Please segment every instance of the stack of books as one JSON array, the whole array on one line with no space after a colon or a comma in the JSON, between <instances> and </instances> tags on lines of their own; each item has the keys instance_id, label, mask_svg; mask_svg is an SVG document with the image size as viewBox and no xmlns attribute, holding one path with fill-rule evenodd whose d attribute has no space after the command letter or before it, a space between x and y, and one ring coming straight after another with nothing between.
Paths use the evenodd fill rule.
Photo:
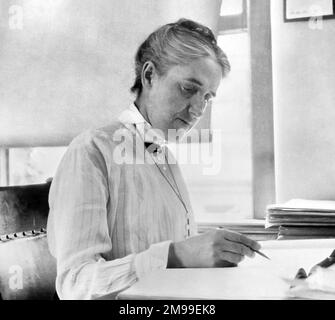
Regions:
<instances>
[{"instance_id":1,"label":"stack of books","mask_svg":"<svg viewBox=\"0 0 335 320\"><path fill-rule=\"evenodd\" d=\"M335 201L321 200L293 199L285 203L269 205L267 208L265 227L270 229L273 228L277 228L278 232L277 240L294 239L332 238L335 238Z\"/></svg>"}]
</instances>

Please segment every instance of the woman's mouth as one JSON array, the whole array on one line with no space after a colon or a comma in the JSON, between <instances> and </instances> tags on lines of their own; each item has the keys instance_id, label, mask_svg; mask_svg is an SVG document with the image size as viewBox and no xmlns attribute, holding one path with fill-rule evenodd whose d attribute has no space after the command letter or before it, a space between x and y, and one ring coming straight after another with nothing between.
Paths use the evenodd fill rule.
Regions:
<instances>
[{"instance_id":1,"label":"woman's mouth","mask_svg":"<svg viewBox=\"0 0 335 320\"><path fill-rule=\"evenodd\" d=\"M191 126L191 124L185 120L181 118L178 118L178 120L180 120L183 124L187 126Z\"/></svg>"}]
</instances>

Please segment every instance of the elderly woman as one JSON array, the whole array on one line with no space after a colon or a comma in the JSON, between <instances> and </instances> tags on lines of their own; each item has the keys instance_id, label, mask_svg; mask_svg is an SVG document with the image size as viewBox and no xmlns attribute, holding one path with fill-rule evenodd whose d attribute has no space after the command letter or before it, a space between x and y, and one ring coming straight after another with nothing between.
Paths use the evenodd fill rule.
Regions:
<instances>
[{"instance_id":1,"label":"elderly woman","mask_svg":"<svg viewBox=\"0 0 335 320\"><path fill-rule=\"evenodd\" d=\"M246 256L253 256L260 247L258 243L240 234L225 230L216 230L197 236L191 207L187 191L177 164L166 146L172 130L187 132L193 127L202 115L209 100L214 97L221 80L230 69L227 57L218 46L210 29L190 20L182 19L174 23L164 25L150 35L139 48L135 60L136 80L131 90L136 93L135 102L121 114L118 120L103 128L83 133L73 140L61 162L51 186L49 199L50 211L47 231L50 250L57 260L56 290L61 299L93 299L108 294L113 295L130 286L143 276L157 269L173 268L222 267L235 266Z\"/></svg>"}]
</instances>

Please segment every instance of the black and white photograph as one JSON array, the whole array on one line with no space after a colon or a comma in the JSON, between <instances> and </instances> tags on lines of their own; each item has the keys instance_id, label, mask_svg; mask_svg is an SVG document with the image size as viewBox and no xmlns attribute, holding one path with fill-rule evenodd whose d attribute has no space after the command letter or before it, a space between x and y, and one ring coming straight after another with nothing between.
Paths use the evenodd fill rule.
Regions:
<instances>
[{"instance_id":1,"label":"black and white photograph","mask_svg":"<svg viewBox=\"0 0 335 320\"><path fill-rule=\"evenodd\" d=\"M335 300L335 21L334 0L0 0L0 300L108 300L114 313L125 318L190 315L208 317L221 314L218 302L237 300Z\"/></svg>"}]
</instances>

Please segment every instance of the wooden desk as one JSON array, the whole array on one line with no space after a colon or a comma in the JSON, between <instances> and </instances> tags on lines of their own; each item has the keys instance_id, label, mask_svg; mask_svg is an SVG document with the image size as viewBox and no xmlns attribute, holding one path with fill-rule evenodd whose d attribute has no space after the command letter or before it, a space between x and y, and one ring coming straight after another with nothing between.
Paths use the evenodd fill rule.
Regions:
<instances>
[{"instance_id":1,"label":"wooden desk","mask_svg":"<svg viewBox=\"0 0 335 320\"><path fill-rule=\"evenodd\" d=\"M270 262L257 254L254 259L247 258L236 268L190 269L170 269L157 271L145 277L128 289L118 295L118 299L287 299L288 284L282 278L293 279L301 266L308 272L311 267L331 254L335 246L335 239L320 240L302 240L268 241L261 242L263 248L262 251L270 257Z\"/></svg>"}]
</instances>

